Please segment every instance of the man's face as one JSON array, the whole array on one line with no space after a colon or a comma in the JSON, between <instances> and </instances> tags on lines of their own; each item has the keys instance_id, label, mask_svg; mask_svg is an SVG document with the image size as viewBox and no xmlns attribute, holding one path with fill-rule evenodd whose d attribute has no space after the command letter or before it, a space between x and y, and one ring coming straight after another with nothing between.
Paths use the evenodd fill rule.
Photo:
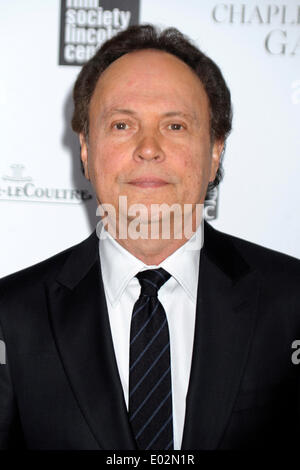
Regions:
<instances>
[{"instance_id":1,"label":"man's face","mask_svg":"<svg viewBox=\"0 0 300 470\"><path fill-rule=\"evenodd\" d=\"M148 207L154 203L180 204L182 208L184 204L204 203L208 182L214 180L219 163L223 142L215 142L212 146L210 138L210 113L207 95L198 77L184 62L169 53L153 50L143 50L127 54L113 62L104 72L99 79L90 103L89 114L89 136L87 144L83 135L79 135L82 149L81 154L86 177L90 179L96 193L98 202L113 204L118 213L119 196L127 196L127 206L141 202Z\"/></svg>"}]
</instances>

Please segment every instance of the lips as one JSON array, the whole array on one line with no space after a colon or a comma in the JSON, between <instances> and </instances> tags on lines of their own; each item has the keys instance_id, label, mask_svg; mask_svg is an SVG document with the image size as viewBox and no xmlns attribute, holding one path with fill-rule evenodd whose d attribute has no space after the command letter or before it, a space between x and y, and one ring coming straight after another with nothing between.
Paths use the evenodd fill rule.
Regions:
<instances>
[{"instance_id":1,"label":"lips","mask_svg":"<svg viewBox=\"0 0 300 470\"><path fill-rule=\"evenodd\" d=\"M146 188L155 188L163 186L168 184L168 182L160 178L150 176L140 177L129 181L129 185L130 184L137 187Z\"/></svg>"}]
</instances>

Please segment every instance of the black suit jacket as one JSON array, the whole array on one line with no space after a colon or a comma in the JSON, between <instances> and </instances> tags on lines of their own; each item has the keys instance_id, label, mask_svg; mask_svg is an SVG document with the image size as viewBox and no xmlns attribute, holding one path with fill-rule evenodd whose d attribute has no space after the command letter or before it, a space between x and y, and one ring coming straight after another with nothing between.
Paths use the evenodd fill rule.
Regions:
<instances>
[{"instance_id":1,"label":"black suit jacket","mask_svg":"<svg viewBox=\"0 0 300 470\"><path fill-rule=\"evenodd\" d=\"M3 278L0 282L0 315L1 333L6 345L6 364L0 366L0 448L59 449L136 449L130 428L114 352L101 274L97 236L94 231L85 241L36 265ZM201 251L193 358L186 404L186 413L182 449L230 449L294 447L299 446L300 428L299 406L300 402L299 376L300 366L292 363L292 342L300 337L300 261L296 259L218 231L205 222L204 245Z\"/></svg>"}]
</instances>

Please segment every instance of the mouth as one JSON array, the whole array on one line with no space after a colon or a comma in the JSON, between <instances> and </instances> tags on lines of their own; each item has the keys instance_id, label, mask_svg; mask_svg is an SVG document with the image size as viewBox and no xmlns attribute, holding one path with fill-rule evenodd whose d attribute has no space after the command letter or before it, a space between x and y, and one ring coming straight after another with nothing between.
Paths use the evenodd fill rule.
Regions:
<instances>
[{"instance_id":1,"label":"mouth","mask_svg":"<svg viewBox=\"0 0 300 470\"><path fill-rule=\"evenodd\" d=\"M162 179L156 177L152 177L150 176L148 177L142 177L131 180L127 183L129 184L136 187L145 188L157 188L169 184L168 182Z\"/></svg>"}]
</instances>

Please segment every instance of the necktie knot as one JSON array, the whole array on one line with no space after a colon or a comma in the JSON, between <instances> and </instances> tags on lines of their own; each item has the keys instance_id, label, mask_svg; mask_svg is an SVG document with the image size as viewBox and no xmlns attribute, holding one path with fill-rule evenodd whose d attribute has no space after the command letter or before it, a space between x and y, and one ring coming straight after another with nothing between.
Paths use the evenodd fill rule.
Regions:
<instances>
[{"instance_id":1,"label":"necktie knot","mask_svg":"<svg viewBox=\"0 0 300 470\"><path fill-rule=\"evenodd\" d=\"M157 296L158 291L160 288L171 276L169 273L162 268L156 269L151 269L140 272L136 274L141 286L141 295L153 296Z\"/></svg>"}]
</instances>

